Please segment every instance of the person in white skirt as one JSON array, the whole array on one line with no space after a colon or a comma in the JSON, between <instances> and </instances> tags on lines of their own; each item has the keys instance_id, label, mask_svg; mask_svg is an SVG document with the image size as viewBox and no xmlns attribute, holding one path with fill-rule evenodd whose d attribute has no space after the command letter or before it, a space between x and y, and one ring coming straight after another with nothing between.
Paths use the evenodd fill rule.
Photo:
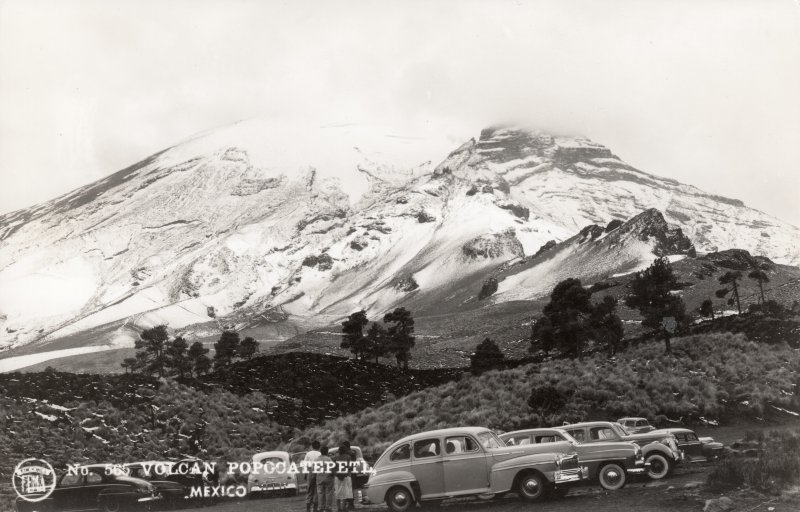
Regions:
<instances>
[{"instance_id":1,"label":"person in white skirt","mask_svg":"<svg viewBox=\"0 0 800 512\"><path fill-rule=\"evenodd\" d=\"M338 512L345 512L353 505L353 492L351 475L355 458L351 452L349 442L340 443L336 456L332 459L336 464L335 470L334 487L334 492L336 499Z\"/></svg>"}]
</instances>

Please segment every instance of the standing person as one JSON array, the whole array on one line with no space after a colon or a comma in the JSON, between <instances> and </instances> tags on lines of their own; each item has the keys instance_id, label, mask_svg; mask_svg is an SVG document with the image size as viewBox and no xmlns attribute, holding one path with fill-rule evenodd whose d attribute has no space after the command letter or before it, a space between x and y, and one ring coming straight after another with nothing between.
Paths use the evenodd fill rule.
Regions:
<instances>
[{"instance_id":1,"label":"standing person","mask_svg":"<svg viewBox=\"0 0 800 512\"><path fill-rule=\"evenodd\" d=\"M333 468L334 463L327 453L329 453L327 445L320 448L320 455L316 462L318 466L322 462L322 471L316 474L316 485L318 496L318 506L320 512L332 512L332 506L334 497Z\"/></svg>"},{"instance_id":2,"label":"standing person","mask_svg":"<svg viewBox=\"0 0 800 512\"><path fill-rule=\"evenodd\" d=\"M308 483L306 502L306 512L318 512L318 501L316 479L316 475L313 471L313 462L317 461L321 455L320 450L320 445L319 441L315 440L311 444L312 450L307 452L302 462L304 477Z\"/></svg>"},{"instance_id":3,"label":"standing person","mask_svg":"<svg viewBox=\"0 0 800 512\"><path fill-rule=\"evenodd\" d=\"M336 477L334 481L335 494L337 502L337 512L345 512L353 499L353 492L351 475L354 458L350 449L349 442L345 441L339 445L337 455L332 459L336 464Z\"/></svg>"}]
</instances>

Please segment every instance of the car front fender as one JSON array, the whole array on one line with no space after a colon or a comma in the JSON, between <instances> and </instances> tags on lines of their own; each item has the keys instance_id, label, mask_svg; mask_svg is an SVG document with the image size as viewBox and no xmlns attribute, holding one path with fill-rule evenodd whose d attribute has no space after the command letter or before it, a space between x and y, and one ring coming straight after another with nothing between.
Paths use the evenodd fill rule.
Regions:
<instances>
[{"instance_id":1,"label":"car front fender","mask_svg":"<svg viewBox=\"0 0 800 512\"><path fill-rule=\"evenodd\" d=\"M373 504L382 503L388 490L395 486L399 486L403 487L418 498L418 491L419 487L415 485L416 479L411 472L402 470L374 474L370 477L366 485L366 496L368 501Z\"/></svg>"},{"instance_id":2,"label":"car front fender","mask_svg":"<svg viewBox=\"0 0 800 512\"><path fill-rule=\"evenodd\" d=\"M643 456L646 458L653 453L658 453L664 456L670 461L678 461L681 459L680 454L675 452L668 446L658 441L653 441L645 445L641 446Z\"/></svg>"},{"instance_id":3,"label":"car front fender","mask_svg":"<svg viewBox=\"0 0 800 512\"><path fill-rule=\"evenodd\" d=\"M512 458L497 463L491 468L490 475L490 484L492 492L496 493L508 491L512 489L516 476L522 471L529 469L535 470L542 474L549 482L554 482L554 474L557 469L556 459L558 454L552 453L543 453L541 454L534 454Z\"/></svg>"}]
</instances>

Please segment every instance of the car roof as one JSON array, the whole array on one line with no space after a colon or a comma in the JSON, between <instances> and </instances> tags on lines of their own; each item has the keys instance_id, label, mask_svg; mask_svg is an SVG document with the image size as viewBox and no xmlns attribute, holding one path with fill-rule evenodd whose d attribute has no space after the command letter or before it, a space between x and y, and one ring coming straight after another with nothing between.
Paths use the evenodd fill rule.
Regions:
<instances>
[{"instance_id":1,"label":"car roof","mask_svg":"<svg viewBox=\"0 0 800 512\"><path fill-rule=\"evenodd\" d=\"M138 466L146 464L160 465L167 464L172 465L177 463L172 461L154 460L147 461L139 461L122 464L126 467Z\"/></svg>"},{"instance_id":2,"label":"car roof","mask_svg":"<svg viewBox=\"0 0 800 512\"><path fill-rule=\"evenodd\" d=\"M669 427L671 428L666 428L658 429L653 432L658 432L679 433L693 433L695 432L691 430L686 428L680 427Z\"/></svg>"},{"instance_id":3,"label":"car roof","mask_svg":"<svg viewBox=\"0 0 800 512\"><path fill-rule=\"evenodd\" d=\"M523 429L504 433L498 436L502 439L509 436L514 435L533 433L554 433L552 432L561 433L566 433L563 429L559 427L548 427L546 428L539 428Z\"/></svg>"},{"instance_id":4,"label":"car roof","mask_svg":"<svg viewBox=\"0 0 800 512\"><path fill-rule=\"evenodd\" d=\"M429 437L438 437L450 435L469 434L475 435L479 433L488 431L491 432L491 430L485 427L454 427L452 428L440 429L416 433L405 437L392 444L394 444L402 442L411 441L428 438Z\"/></svg>"},{"instance_id":5,"label":"car roof","mask_svg":"<svg viewBox=\"0 0 800 512\"><path fill-rule=\"evenodd\" d=\"M597 426L605 426L612 425L617 422L603 421L596 421L592 422L584 422L565 425L557 427L563 429L572 428L577 428Z\"/></svg>"},{"instance_id":6,"label":"car roof","mask_svg":"<svg viewBox=\"0 0 800 512\"><path fill-rule=\"evenodd\" d=\"M260 452L253 455L252 458L253 460L262 458L271 457L289 458L289 453L285 451L268 451L264 452Z\"/></svg>"},{"instance_id":7,"label":"car roof","mask_svg":"<svg viewBox=\"0 0 800 512\"><path fill-rule=\"evenodd\" d=\"M618 420L616 421L621 422L627 420L633 420L637 421L642 420L647 420L647 418L643 417L623 417L625 418L621 418Z\"/></svg>"}]
</instances>

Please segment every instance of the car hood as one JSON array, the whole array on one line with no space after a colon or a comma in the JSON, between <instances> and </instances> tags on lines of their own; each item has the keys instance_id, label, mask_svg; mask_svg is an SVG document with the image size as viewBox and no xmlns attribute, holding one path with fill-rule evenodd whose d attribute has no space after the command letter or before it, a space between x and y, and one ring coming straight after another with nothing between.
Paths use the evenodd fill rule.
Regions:
<instances>
[{"instance_id":1,"label":"car hood","mask_svg":"<svg viewBox=\"0 0 800 512\"><path fill-rule=\"evenodd\" d=\"M139 478L124 476L117 476L114 480L115 483L120 483L132 485L137 487L146 488L150 488L155 486L147 481Z\"/></svg>"},{"instance_id":2,"label":"car hood","mask_svg":"<svg viewBox=\"0 0 800 512\"><path fill-rule=\"evenodd\" d=\"M564 442L552 443L535 444L516 446L508 446L491 449L489 452L496 460L506 460L511 458L537 454L557 453L562 454L568 454L575 453L575 449L570 443Z\"/></svg>"}]
</instances>

